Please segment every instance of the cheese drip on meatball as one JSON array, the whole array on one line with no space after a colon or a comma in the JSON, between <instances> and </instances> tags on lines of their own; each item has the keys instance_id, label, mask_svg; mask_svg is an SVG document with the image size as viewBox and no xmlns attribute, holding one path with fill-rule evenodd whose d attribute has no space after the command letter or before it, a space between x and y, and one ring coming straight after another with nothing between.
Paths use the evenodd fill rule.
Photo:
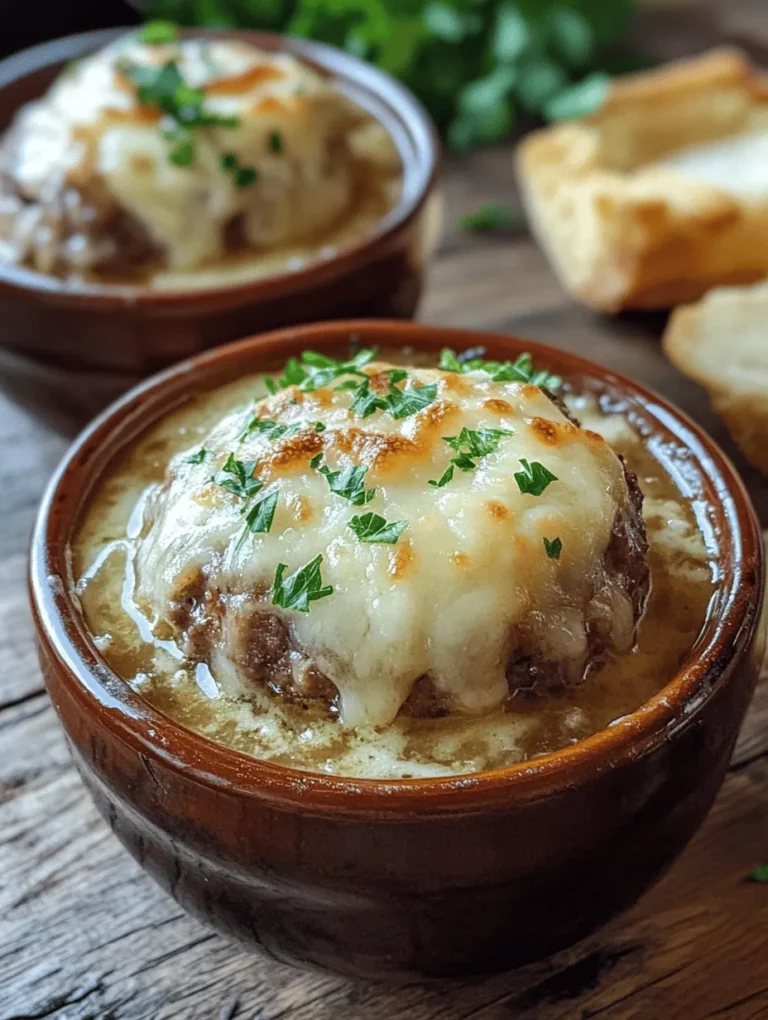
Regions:
<instances>
[{"instance_id":1,"label":"cheese drip on meatball","mask_svg":"<svg viewBox=\"0 0 768 1020\"><path fill-rule=\"evenodd\" d=\"M355 174L362 172L355 132L377 128L325 78L288 54L265 52L243 42L192 39L166 45L144 45L130 35L63 72L43 98L22 108L0 149L0 258L27 263L44 272L124 272L151 265L183 271L214 263L232 251L269 248L318 237L347 211L354 197ZM207 126L195 126L181 133L157 102L141 102L134 70L156 71L170 62L188 87L203 90L205 114L218 119ZM393 146L379 139L378 152L368 137L366 157L399 162Z\"/></svg>"},{"instance_id":2,"label":"cheese drip on meatball","mask_svg":"<svg viewBox=\"0 0 768 1020\"><path fill-rule=\"evenodd\" d=\"M636 481L601 436L578 426L543 390L529 383L494 382L484 370L464 374L412 367L403 381L384 363L371 363L365 369L372 394L429 387L430 403L400 419L381 406L363 418L338 379L310 393L292 385L222 419L202 442L203 452L187 451L172 459L164 482L147 492L142 531L135 544L136 602L161 636L172 637L191 660L204 661L227 693L238 698L259 685L284 697L325 702L347 726L386 725L398 714L486 713L520 690L542 691L579 683L611 654L630 652L648 591L647 548ZM320 555L322 584L333 589L303 612L275 605L275 576L281 563L286 577ZM445 440L463 431L497 430L492 449L439 485L458 450ZM394 543L364 543L349 521L368 512L404 525ZM262 485L251 501L220 485L222 468L232 452ZM362 506L332 490L328 474L350 467L365 468L363 491L376 490ZM253 534L246 525L247 506L276 492L277 504L269 532ZM543 488L524 481L537 464L553 476Z\"/></svg>"}]
</instances>

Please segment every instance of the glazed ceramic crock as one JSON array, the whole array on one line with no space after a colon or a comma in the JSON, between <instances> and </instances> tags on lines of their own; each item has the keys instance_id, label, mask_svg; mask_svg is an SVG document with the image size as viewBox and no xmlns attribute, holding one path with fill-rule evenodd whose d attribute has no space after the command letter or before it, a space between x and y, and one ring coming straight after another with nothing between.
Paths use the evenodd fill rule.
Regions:
<instances>
[{"instance_id":1,"label":"glazed ceramic crock","mask_svg":"<svg viewBox=\"0 0 768 1020\"><path fill-rule=\"evenodd\" d=\"M196 30L181 34L214 38L239 38L265 49L289 52L330 77L340 90L381 121L389 131L402 157L404 176L402 196L371 237L302 269L239 284L198 290L154 291L145 286L66 282L25 267L0 265L0 385L11 397L60 430L73 433L112 400L146 376L206 348L259 331L300 322L365 316L408 318L414 314L420 295L424 266L439 231L439 210L435 193L439 150L434 128L425 110L407 89L381 71L330 46L264 32ZM20 106L42 95L66 63L96 51L126 31L112 29L76 35L40 45L0 62L0 132L6 130Z\"/></svg>"},{"instance_id":2,"label":"glazed ceramic crock","mask_svg":"<svg viewBox=\"0 0 768 1020\"><path fill-rule=\"evenodd\" d=\"M732 466L711 440L671 405L629 380L571 354L519 339L406 324L361 322L298 328L216 349L148 381L111 407L75 443L51 483L41 508L32 543L31 597L45 682L85 783L114 832L137 859L185 908L222 931L279 959L374 978L459 975L511 968L571 944L629 905L663 872L701 823L722 781L758 672L764 644L760 618L764 582L761 537L748 497ZM684 485L707 505L721 575L708 618L689 656L657 697L606 730L567 748L518 765L484 773L435 779L387 781L358 780L301 772L249 758L187 730L153 708L108 668L87 632L70 589L68 547L91 493L120 450L189 397L242 375L274 368L303 349L341 350L351 337L365 344L434 350L484 345L492 358L511 358L530 350L536 363L626 413L637 428L685 453Z\"/></svg>"}]
</instances>

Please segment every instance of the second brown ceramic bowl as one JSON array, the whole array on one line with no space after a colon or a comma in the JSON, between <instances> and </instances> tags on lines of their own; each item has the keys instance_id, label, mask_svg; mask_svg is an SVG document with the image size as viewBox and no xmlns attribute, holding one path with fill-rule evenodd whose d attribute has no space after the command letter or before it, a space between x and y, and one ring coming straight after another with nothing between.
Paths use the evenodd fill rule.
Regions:
<instances>
[{"instance_id":1,"label":"second brown ceramic bowl","mask_svg":"<svg viewBox=\"0 0 768 1020\"><path fill-rule=\"evenodd\" d=\"M632 903L669 865L701 823L722 781L762 658L763 559L759 530L747 496L732 466L711 440L672 406L629 380L571 354L518 339L405 324L368 322L299 328L220 348L149 381L112 407L73 446L44 497L32 544L31 597L45 682L85 782L102 814L131 853L184 907L227 934L283 960L374 978L459 975L511 968L569 945ZM435 779L386 781L352 779L302 772L255 760L190 732L153 708L108 667L84 626L71 586L68 549L93 489L129 443L189 397L244 375L274 368L305 348L341 350L352 337L365 344L407 346L428 351L484 345L492 358L507 359L530 350L537 364L620 408L654 441L681 456L686 487L707 509L719 579L707 619L689 655L658 695L608 729L567 748L519 765L484 773Z\"/></svg>"},{"instance_id":2,"label":"second brown ceramic bowl","mask_svg":"<svg viewBox=\"0 0 768 1020\"><path fill-rule=\"evenodd\" d=\"M434 128L422 106L406 88L378 69L329 46L265 32L200 30L184 34L218 38L237 37L267 50L287 51L331 78L339 90L377 118L390 133L400 153L404 175L401 198L369 238L301 270L225 287L158 292L147 287L68 282L22 267L0 266L0 388L57 429L73 434L110 401L148 375L207 348L252 333L295 323L362 316L408 318L414 314L420 295L424 265L439 229L439 211L434 193L440 154ZM6 129L20 106L42 95L66 63L96 51L127 30L108 29L64 38L29 49L0 63L0 133Z\"/></svg>"}]
</instances>

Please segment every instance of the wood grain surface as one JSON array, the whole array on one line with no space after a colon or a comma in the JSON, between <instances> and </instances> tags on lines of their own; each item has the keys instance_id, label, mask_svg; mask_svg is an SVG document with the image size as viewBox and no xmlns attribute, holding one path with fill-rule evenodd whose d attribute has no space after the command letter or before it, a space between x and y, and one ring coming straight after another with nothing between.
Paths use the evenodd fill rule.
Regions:
<instances>
[{"instance_id":1,"label":"wood grain surface","mask_svg":"<svg viewBox=\"0 0 768 1020\"><path fill-rule=\"evenodd\" d=\"M26 546L36 503L64 444L0 400L0 904L0 1020L235 1020L512 1020L583 1018L691 1020L768 1018L768 886L747 881L752 868L768 858L768 675L764 676L740 738L726 782L706 824L665 879L627 915L585 943L546 962L484 982L390 988L299 972L248 955L182 913L125 853L95 811L74 770L41 683L34 652L24 586ZM445 176L448 223L423 306L423 319L443 324L518 333L578 351L629 374L674 400L719 440L742 471L763 522L768 528L768 481L742 461L698 388L679 376L663 358L657 341L665 318L656 314L601 318L575 306L559 288L539 251L524 233L471 237L451 227L457 214L489 199L512 202L511 150L502 147L449 163ZM758 56L768 57L768 4L729 0L644 13L639 30L648 52L668 58L730 37L749 45Z\"/></svg>"}]
</instances>

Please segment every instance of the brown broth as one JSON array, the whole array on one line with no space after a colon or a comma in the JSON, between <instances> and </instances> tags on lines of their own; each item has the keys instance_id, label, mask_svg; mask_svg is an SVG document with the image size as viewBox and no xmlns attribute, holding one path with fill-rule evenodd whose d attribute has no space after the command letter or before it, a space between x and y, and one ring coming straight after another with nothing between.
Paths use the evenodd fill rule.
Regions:
<instances>
[{"instance_id":1,"label":"brown broth","mask_svg":"<svg viewBox=\"0 0 768 1020\"><path fill-rule=\"evenodd\" d=\"M474 772L522 761L579 741L641 706L667 683L685 658L703 624L714 588L714 567L690 500L681 493L659 450L645 444L620 415L603 416L592 401L576 401L575 412L589 428L601 431L637 474L645 496L645 513L649 539L652 590L635 652L614 659L576 690L540 698L513 697L507 707L481 717L400 718L384 729L346 730L323 710L284 701L261 691L244 701L206 694L212 679L206 668L185 664L143 640L123 605L127 554L120 548L134 506L145 486L162 479L167 461L175 451L193 446L225 412L264 393L259 377L253 376L192 401L146 434L114 467L95 495L73 549L73 575L86 623L108 664L157 708L181 724L241 752L289 766L321 772L379 778L399 778ZM382 353L389 360L404 362L403 354Z\"/></svg>"}]
</instances>

